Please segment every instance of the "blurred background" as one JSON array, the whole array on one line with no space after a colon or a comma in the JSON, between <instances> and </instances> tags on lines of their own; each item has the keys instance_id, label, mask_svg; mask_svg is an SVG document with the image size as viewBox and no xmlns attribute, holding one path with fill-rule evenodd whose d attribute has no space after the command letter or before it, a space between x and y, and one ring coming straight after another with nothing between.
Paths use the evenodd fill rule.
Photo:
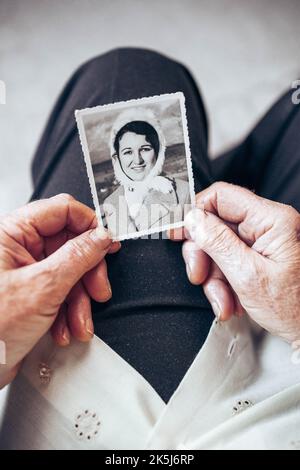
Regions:
<instances>
[{"instance_id":1,"label":"blurred background","mask_svg":"<svg viewBox=\"0 0 300 470\"><path fill-rule=\"evenodd\" d=\"M186 64L192 72L201 88L208 112L210 124L210 151L212 157L233 145L243 138L254 124L281 93L291 86L291 82L300 76L299 46L300 40L300 0L292 0L61 0L0 0L0 80L5 81L7 91L6 104L0 104L0 215L26 202L31 194L30 161L49 112L61 88L75 68L84 61L109 49L120 46L138 46L156 49Z\"/></svg>"}]
</instances>

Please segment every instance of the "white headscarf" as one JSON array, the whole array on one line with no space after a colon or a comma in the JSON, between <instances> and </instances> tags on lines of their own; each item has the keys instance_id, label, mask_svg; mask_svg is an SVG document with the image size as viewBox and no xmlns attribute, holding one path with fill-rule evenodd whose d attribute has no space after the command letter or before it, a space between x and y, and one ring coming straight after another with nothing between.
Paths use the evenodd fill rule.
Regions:
<instances>
[{"instance_id":1,"label":"white headscarf","mask_svg":"<svg viewBox=\"0 0 300 470\"><path fill-rule=\"evenodd\" d=\"M117 181L123 186L126 200L131 217L136 218L140 210L146 196L150 190L154 190L159 191L165 194L172 192L173 188L172 182L168 179L160 175L162 171L165 159L165 148L166 150L165 138L159 122L152 111L149 109L135 107L125 111L120 114L114 123L111 131L110 146L111 154L115 176ZM159 141L159 151L155 165L145 179L141 181L133 181L124 173L114 147L115 138L120 129L132 121L144 121L151 125L157 132Z\"/></svg>"}]
</instances>

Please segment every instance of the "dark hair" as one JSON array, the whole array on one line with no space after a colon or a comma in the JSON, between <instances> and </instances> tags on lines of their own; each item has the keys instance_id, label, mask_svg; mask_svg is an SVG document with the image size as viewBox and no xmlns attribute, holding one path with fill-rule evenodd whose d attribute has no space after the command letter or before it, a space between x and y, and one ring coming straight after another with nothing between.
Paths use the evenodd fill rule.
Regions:
<instances>
[{"instance_id":1,"label":"dark hair","mask_svg":"<svg viewBox=\"0 0 300 470\"><path fill-rule=\"evenodd\" d=\"M115 151L119 156L119 147L120 141L123 135L128 132L132 132L141 135L145 135L146 140L153 148L155 152L156 156L158 156L160 145L158 136L157 132L154 127L145 121L132 121L123 126L117 133L114 142L114 147Z\"/></svg>"}]
</instances>

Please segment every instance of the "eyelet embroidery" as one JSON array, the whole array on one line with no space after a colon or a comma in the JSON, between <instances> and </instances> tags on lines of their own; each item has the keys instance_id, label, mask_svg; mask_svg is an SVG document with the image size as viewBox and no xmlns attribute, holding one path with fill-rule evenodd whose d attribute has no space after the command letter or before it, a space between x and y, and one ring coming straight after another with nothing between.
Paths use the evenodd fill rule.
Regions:
<instances>
[{"instance_id":1,"label":"eyelet embroidery","mask_svg":"<svg viewBox=\"0 0 300 470\"><path fill-rule=\"evenodd\" d=\"M96 412L86 409L82 412L78 413L75 418L75 430L77 437L81 440L85 440L89 441L96 438L99 433L101 423Z\"/></svg>"},{"instance_id":2,"label":"eyelet embroidery","mask_svg":"<svg viewBox=\"0 0 300 470\"><path fill-rule=\"evenodd\" d=\"M43 385L48 385L50 382L52 374L52 371L50 367L45 363L41 362L39 365L39 377L42 384Z\"/></svg>"},{"instance_id":3,"label":"eyelet embroidery","mask_svg":"<svg viewBox=\"0 0 300 470\"><path fill-rule=\"evenodd\" d=\"M239 400L233 408L232 411L234 415L238 414L239 413L252 406L253 406L253 402L249 401L251 400L245 399L247 400Z\"/></svg>"},{"instance_id":4,"label":"eyelet embroidery","mask_svg":"<svg viewBox=\"0 0 300 470\"><path fill-rule=\"evenodd\" d=\"M54 346L50 351L48 357L40 358L40 361L38 365L38 371L39 377L41 384L45 386L49 384L53 376L54 369L49 364L53 365L52 364L53 360L54 359L59 348L58 346Z\"/></svg>"}]
</instances>

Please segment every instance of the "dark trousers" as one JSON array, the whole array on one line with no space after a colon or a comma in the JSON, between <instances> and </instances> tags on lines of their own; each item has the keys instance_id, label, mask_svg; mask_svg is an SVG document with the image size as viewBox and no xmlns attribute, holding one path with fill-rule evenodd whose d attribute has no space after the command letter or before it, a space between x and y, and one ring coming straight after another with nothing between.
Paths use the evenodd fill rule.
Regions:
<instances>
[{"instance_id":1,"label":"dark trousers","mask_svg":"<svg viewBox=\"0 0 300 470\"><path fill-rule=\"evenodd\" d=\"M76 71L63 90L52 112L33 161L32 170L34 185L33 199L49 197L61 192L67 192L93 208L87 176L74 118L74 110L141 97L182 91L186 98L187 114L196 190L200 191L216 180L224 180L249 187L261 195L300 208L300 186L298 181L300 174L300 108L292 104L290 93L283 96L258 125L241 146L211 162L207 150L207 119L199 91L189 71L182 65L152 51L126 48L115 50L89 61ZM201 288L189 284L181 254L181 245L161 238L155 240L145 239L124 241L120 253L108 256L108 270L113 292L112 300L104 304L93 303L93 314L96 334L108 344L147 379L165 401L169 399L207 337L214 316Z\"/></svg>"}]
</instances>

